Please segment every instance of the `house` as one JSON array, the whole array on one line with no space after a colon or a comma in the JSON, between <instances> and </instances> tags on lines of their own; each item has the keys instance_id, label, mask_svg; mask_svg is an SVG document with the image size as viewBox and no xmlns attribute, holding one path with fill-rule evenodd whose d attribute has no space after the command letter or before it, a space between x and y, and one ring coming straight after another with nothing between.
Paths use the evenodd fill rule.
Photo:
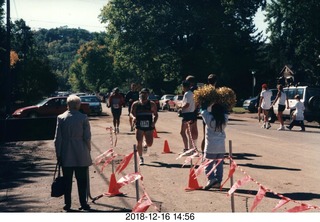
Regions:
<instances>
[{"instance_id":1,"label":"house","mask_svg":"<svg viewBox=\"0 0 320 222\"><path fill-rule=\"evenodd\" d=\"M284 86L289 86L294 84L294 77L295 73L292 70L288 65L285 65L282 69L279 74L279 78L278 76L277 81L278 84L282 84Z\"/></svg>"}]
</instances>

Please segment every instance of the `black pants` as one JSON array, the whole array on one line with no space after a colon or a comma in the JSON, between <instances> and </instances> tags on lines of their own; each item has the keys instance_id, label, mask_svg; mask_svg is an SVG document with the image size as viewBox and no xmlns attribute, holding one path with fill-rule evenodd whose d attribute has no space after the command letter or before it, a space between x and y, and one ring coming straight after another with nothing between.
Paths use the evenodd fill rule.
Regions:
<instances>
[{"instance_id":1,"label":"black pants","mask_svg":"<svg viewBox=\"0 0 320 222\"><path fill-rule=\"evenodd\" d=\"M302 120L303 121L298 120L294 120L290 123L289 128L292 129L294 125L295 126L301 126L301 130L303 130L304 132L305 128L304 121Z\"/></svg>"},{"instance_id":2,"label":"black pants","mask_svg":"<svg viewBox=\"0 0 320 222\"><path fill-rule=\"evenodd\" d=\"M66 183L66 189L65 193L64 198L65 205L67 205L71 206L71 196L72 188L73 172L75 172L75 176L77 181L78 191L79 201L81 206L83 206L87 205L87 201L88 171L88 167L62 167L63 175L65 177Z\"/></svg>"}]
</instances>

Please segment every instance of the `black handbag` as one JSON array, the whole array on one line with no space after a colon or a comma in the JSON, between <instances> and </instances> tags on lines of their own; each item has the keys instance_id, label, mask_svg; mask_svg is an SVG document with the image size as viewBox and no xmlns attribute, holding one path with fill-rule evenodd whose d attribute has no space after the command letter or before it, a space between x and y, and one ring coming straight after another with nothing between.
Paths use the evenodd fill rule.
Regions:
<instances>
[{"instance_id":1,"label":"black handbag","mask_svg":"<svg viewBox=\"0 0 320 222\"><path fill-rule=\"evenodd\" d=\"M57 162L54 174L53 181L51 187L51 197L59 197L65 194L65 180L63 176L61 176L60 169L60 164ZM57 171L58 173L57 178L56 175Z\"/></svg>"}]
</instances>

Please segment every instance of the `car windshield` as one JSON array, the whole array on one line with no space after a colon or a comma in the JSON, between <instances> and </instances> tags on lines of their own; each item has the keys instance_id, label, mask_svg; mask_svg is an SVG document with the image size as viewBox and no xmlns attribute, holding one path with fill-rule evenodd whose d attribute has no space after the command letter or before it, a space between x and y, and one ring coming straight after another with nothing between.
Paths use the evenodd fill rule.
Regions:
<instances>
[{"instance_id":1,"label":"car windshield","mask_svg":"<svg viewBox=\"0 0 320 222\"><path fill-rule=\"evenodd\" d=\"M167 95L165 99L167 99L172 100L174 96L175 95L170 96L172 95L168 95L168 97Z\"/></svg>"},{"instance_id":2,"label":"car windshield","mask_svg":"<svg viewBox=\"0 0 320 222\"><path fill-rule=\"evenodd\" d=\"M38 106L42 106L50 100L48 97L47 99L45 99L41 101L37 104L35 105Z\"/></svg>"},{"instance_id":3,"label":"car windshield","mask_svg":"<svg viewBox=\"0 0 320 222\"><path fill-rule=\"evenodd\" d=\"M82 102L99 102L98 98L94 96L92 97L80 97Z\"/></svg>"}]
</instances>

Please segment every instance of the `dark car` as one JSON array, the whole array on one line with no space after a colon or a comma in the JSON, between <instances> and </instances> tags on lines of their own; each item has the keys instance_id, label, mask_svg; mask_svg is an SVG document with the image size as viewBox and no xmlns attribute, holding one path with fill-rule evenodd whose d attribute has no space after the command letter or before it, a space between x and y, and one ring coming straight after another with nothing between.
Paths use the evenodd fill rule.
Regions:
<instances>
[{"instance_id":1,"label":"dark car","mask_svg":"<svg viewBox=\"0 0 320 222\"><path fill-rule=\"evenodd\" d=\"M90 113L92 114L101 115L102 113L102 106L100 100L97 96L93 95L87 95L83 96L80 96L81 102L89 103Z\"/></svg>"},{"instance_id":2,"label":"dark car","mask_svg":"<svg viewBox=\"0 0 320 222\"><path fill-rule=\"evenodd\" d=\"M21 108L18 109L11 115L15 118L31 118L42 117L57 116L61 114L67 110L67 97L61 96L57 97L52 97L45 99L38 103L38 104ZM81 103L80 111L88 115L90 114L89 104L87 103Z\"/></svg>"},{"instance_id":3,"label":"dark car","mask_svg":"<svg viewBox=\"0 0 320 222\"><path fill-rule=\"evenodd\" d=\"M247 99L243 102L243 107L244 109L250 111L248 112L254 113L258 112L258 105L260 98L260 92L257 96ZM272 103L275 98L277 94L278 90L276 89L270 89L272 93L271 102L272 100Z\"/></svg>"},{"instance_id":4,"label":"dark car","mask_svg":"<svg viewBox=\"0 0 320 222\"><path fill-rule=\"evenodd\" d=\"M149 95L148 99L154 102L156 102L154 103L158 106L157 107L158 112L160 108L160 103L159 102L160 96L156 95L151 95L153 94Z\"/></svg>"},{"instance_id":5,"label":"dark car","mask_svg":"<svg viewBox=\"0 0 320 222\"><path fill-rule=\"evenodd\" d=\"M243 102L243 107L244 109L250 111L248 112L254 113L258 111L257 109L258 97L258 96L255 97L247 99Z\"/></svg>"}]
</instances>

